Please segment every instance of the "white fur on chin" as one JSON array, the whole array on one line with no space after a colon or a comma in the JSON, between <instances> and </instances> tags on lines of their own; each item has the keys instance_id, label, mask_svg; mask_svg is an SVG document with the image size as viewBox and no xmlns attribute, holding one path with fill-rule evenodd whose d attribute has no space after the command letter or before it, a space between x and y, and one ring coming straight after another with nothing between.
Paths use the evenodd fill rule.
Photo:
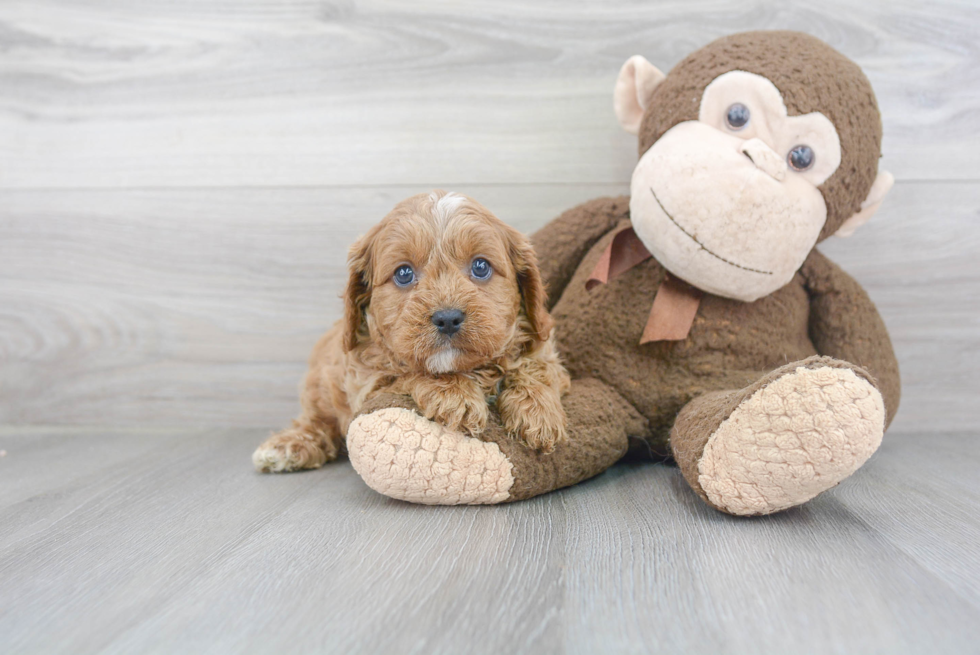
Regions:
<instances>
[{"instance_id":1,"label":"white fur on chin","mask_svg":"<svg viewBox=\"0 0 980 655\"><path fill-rule=\"evenodd\" d=\"M431 373L438 374L453 372L456 359L459 353L454 347L448 347L430 356L426 361L426 366Z\"/></svg>"}]
</instances>

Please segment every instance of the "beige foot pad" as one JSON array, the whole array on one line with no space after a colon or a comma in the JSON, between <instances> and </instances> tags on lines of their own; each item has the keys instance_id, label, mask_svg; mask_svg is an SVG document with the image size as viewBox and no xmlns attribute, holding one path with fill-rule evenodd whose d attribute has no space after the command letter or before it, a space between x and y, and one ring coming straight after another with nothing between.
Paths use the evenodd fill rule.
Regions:
<instances>
[{"instance_id":1,"label":"beige foot pad","mask_svg":"<svg viewBox=\"0 0 980 655\"><path fill-rule=\"evenodd\" d=\"M864 464L880 445L884 429L885 412L882 397L873 385L847 368L800 368L773 381L742 402L709 438L698 465L699 482L711 503L733 514L744 515L768 514L803 503L840 482Z\"/></svg>"},{"instance_id":2,"label":"beige foot pad","mask_svg":"<svg viewBox=\"0 0 980 655\"><path fill-rule=\"evenodd\" d=\"M349 427L347 437L349 457L356 471L371 488L389 497L415 503L439 505L474 504L493 504L505 501L514 482L511 463L495 443L487 443L445 428L408 409L394 407L382 409L357 417Z\"/></svg>"}]
</instances>

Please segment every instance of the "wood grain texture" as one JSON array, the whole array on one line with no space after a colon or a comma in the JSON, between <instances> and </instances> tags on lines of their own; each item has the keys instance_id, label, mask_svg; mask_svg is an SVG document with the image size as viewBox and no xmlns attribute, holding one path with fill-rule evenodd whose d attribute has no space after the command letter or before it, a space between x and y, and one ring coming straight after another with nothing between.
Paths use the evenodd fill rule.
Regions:
<instances>
[{"instance_id":1,"label":"wood grain texture","mask_svg":"<svg viewBox=\"0 0 980 655\"><path fill-rule=\"evenodd\" d=\"M340 315L346 247L401 198L423 189L415 187L355 189L257 189L38 191L4 192L0 214L0 424L280 426L298 410L297 387L314 340ZM905 393L893 431L975 431L974 401L980 387L977 315L980 309L980 183L970 183L900 182L876 218L850 239L830 239L822 249L866 286L889 326L902 369ZM520 229L532 231L570 206L593 197L627 192L623 186L465 186L457 189L473 195Z\"/></svg>"},{"instance_id":2,"label":"wood grain texture","mask_svg":"<svg viewBox=\"0 0 980 655\"><path fill-rule=\"evenodd\" d=\"M298 386L315 339L341 315L340 294L346 281L346 252L350 243L402 199L422 188L361 189L189 190L6 192L0 205L0 410L0 424L147 424L279 426L298 410ZM508 187L464 188L514 225L528 230L572 205L598 195L622 192L620 187L558 185L544 188Z\"/></svg>"},{"instance_id":3,"label":"wood grain texture","mask_svg":"<svg viewBox=\"0 0 980 655\"><path fill-rule=\"evenodd\" d=\"M980 129L980 9L973 0L849 2L596 1L358 2L350 0L90 0L8 0L0 4L0 452L0 638L0 653L344 652L487 653L703 652L707 653L976 652L980 637L980 538L976 399L980 387L980 168L975 156ZM866 286L891 330L904 378L903 406L881 450L856 476L804 507L765 519L739 520L713 512L694 497L674 468L630 463L568 490L505 507L443 508L406 505L370 492L345 461L305 475L264 476L251 472L249 455L268 429L283 425L298 408L296 388L314 339L339 315L346 246L404 196L437 187L467 192L528 233L584 199L627 192L636 140L620 131L611 112L611 86L621 62L639 52L666 71L690 51L726 33L771 28L801 29L822 38L862 65L876 89L884 120L884 165L900 180L877 217L850 240L832 240L822 249Z\"/></svg>"},{"instance_id":4,"label":"wood grain texture","mask_svg":"<svg viewBox=\"0 0 980 655\"><path fill-rule=\"evenodd\" d=\"M621 61L639 51L666 69L696 47L722 34L753 28L799 28L825 39L864 66L877 89L885 121L885 165L901 180L877 220L849 242L828 243L827 251L866 284L892 328L907 390L894 430L973 430L972 399L980 389L977 325L979 167L973 156L980 96L975 29L980 13L972 3L849 3L671 2L416 3L223 1L95 2L80 5L62 0L21 0L0 4L0 333L0 424L203 425L277 426L296 411L296 386L314 338L338 316L345 247L403 196L440 186L470 193L527 232L584 199L626 192L636 144L614 124L609 91Z\"/></svg>"},{"instance_id":5,"label":"wood grain texture","mask_svg":"<svg viewBox=\"0 0 980 655\"><path fill-rule=\"evenodd\" d=\"M488 653L702 652L707 653L974 652L980 633L980 525L975 512L980 496L975 471L980 462L980 438L916 433L892 437L860 473L801 509L762 519L738 519L712 511L696 498L673 468L652 464L620 465L588 483L514 505L482 508L415 506L388 499L368 490L345 461L303 474L259 475L249 469L249 452L262 437L258 431L182 432L7 430L0 435L0 568L0 649L5 653L337 652Z\"/></svg>"},{"instance_id":6,"label":"wood grain texture","mask_svg":"<svg viewBox=\"0 0 980 655\"><path fill-rule=\"evenodd\" d=\"M635 157L635 140L618 129L611 108L611 89L620 64L639 52L666 71L692 50L722 35L749 29L799 29L822 38L864 67L875 88L884 114L885 165L900 179L978 179L974 145L980 136L980 45L976 38L980 9L972 0L850 2L677 0L662 2L391 2L228 0L133 2L73 2L69 0L10 0L0 5L0 144L0 188L410 185L433 186L500 183L621 184L628 181Z\"/></svg>"}]
</instances>

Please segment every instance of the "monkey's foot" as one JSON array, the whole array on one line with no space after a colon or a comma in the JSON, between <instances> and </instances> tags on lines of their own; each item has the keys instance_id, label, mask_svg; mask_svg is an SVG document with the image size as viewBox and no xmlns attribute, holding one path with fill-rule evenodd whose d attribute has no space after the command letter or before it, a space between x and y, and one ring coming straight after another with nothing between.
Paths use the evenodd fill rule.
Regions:
<instances>
[{"instance_id":1,"label":"monkey's foot","mask_svg":"<svg viewBox=\"0 0 980 655\"><path fill-rule=\"evenodd\" d=\"M347 433L347 450L353 466L369 487L387 496L415 503L447 505L458 504L492 504L522 500L574 484L599 474L623 456L627 448L629 435L647 433L646 422L615 392L596 380L576 380L562 402L568 416L569 439L563 440L551 454L544 454L509 436L495 412L491 415L487 429L476 439L428 420L419 414L415 405L409 397L384 394L372 398L350 424Z\"/></svg>"},{"instance_id":2,"label":"monkey's foot","mask_svg":"<svg viewBox=\"0 0 980 655\"><path fill-rule=\"evenodd\" d=\"M722 510L737 515L768 514L801 504L842 481L863 465L880 445L884 431L885 411L881 394L862 371L845 366L820 366L819 361L796 367L793 371L773 379L740 402L708 439L697 465L697 480L709 503Z\"/></svg>"},{"instance_id":3,"label":"monkey's foot","mask_svg":"<svg viewBox=\"0 0 980 655\"><path fill-rule=\"evenodd\" d=\"M351 463L368 486L382 494L405 501L424 504L494 504L507 500L514 481L511 463L496 444L481 441L435 423L406 408L388 407L356 418L348 428L347 444Z\"/></svg>"}]
</instances>

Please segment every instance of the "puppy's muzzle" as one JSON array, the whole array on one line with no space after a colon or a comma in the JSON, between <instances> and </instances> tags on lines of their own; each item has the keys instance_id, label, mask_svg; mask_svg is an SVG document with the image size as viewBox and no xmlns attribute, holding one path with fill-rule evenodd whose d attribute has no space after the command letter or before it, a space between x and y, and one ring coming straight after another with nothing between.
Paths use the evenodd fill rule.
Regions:
<instances>
[{"instance_id":1,"label":"puppy's muzzle","mask_svg":"<svg viewBox=\"0 0 980 655\"><path fill-rule=\"evenodd\" d=\"M433 313L431 320L441 334L451 336L458 332L465 319L465 313L458 309L445 309Z\"/></svg>"}]
</instances>

